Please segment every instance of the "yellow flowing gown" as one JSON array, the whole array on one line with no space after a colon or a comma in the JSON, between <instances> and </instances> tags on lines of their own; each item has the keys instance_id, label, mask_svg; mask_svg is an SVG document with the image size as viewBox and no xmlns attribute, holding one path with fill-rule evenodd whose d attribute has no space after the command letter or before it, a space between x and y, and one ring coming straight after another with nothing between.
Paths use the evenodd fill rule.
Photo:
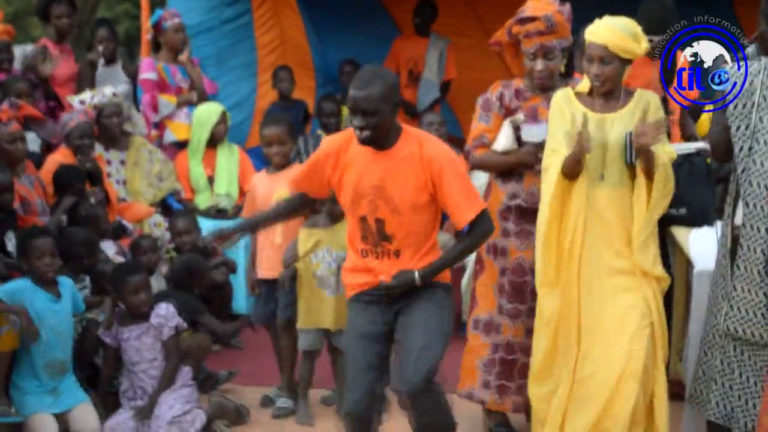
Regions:
<instances>
[{"instance_id":1,"label":"yellow flowing gown","mask_svg":"<svg viewBox=\"0 0 768 432\"><path fill-rule=\"evenodd\" d=\"M536 278L538 295L529 381L533 431L617 432L622 431L667 431L669 427L666 375L667 333L662 298L669 282L660 258L657 222L667 208L674 190L672 163L676 155L665 138L653 147L656 172L652 181L646 180L640 166L630 167L624 162L625 134L644 119L651 121L665 118L659 97L650 91L637 90L625 107L613 113L597 113L589 110L578 101L572 89L566 88L557 92L551 100L549 131L543 158L541 199L536 238ZM591 150L585 161L584 170L576 181L568 181L561 174L562 164L573 147L583 116L587 117Z\"/></svg>"}]
</instances>

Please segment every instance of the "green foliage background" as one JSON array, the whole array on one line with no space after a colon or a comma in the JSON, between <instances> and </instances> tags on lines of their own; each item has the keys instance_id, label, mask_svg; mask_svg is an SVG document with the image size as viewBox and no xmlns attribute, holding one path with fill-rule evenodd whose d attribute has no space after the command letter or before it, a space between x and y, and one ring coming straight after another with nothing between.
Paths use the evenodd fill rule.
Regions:
<instances>
[{"instance_id":1,"label":"green foliage background","mask_svg":"<svg viewBox=\"0 0 768 432\"><path fill-rule=\"evenodd\" d=\"M79 10L78 14L77 33L74 38L72 45L80 57L86 52L92 24L97 17L106 17L111 19L115 24L120 35L121 54L125 61L131 64L137 63L140 44L139 0L76 0ZM44 33L44 28L35 15L37 0L0 0L0 10L5 11L5 21L13 25L17 33L16 43L27 43L37 41ZM152 8L164 6L166 0L152 0Z\"/></svg>"}]
</instances>

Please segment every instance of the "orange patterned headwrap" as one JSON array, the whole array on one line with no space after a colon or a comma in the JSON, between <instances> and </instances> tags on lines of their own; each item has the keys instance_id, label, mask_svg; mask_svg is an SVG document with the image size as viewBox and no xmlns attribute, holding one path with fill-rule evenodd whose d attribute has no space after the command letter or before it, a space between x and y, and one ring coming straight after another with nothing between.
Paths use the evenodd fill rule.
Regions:
<instances>
[{"instance_id":1,"label":"orange patterned headwrap","mask_svg":"<svg viewBox=\"0 0 768 432\"><path fill-rule=\"evenodd\" d=\"M22 130L22 123L26 120L30 119L37 120L44 120L45 118L37 109L26 103L16 99L8 99L0 105L0 132L6 133L18 131Z\"/></svg>"},{"instance_id":2,"label":"orange patterned headwrap","mask_svg":"<svg viewBox=\"0 0 768 432\"><path fill-rule=\"evenodd\" d=\"M86 122L93 122L95 118L95 114L89 109L78 108L63 114L59 120L59 124L61 136L65 136L73 129L80 124Z\"/></svg>"},{"instance_id":3,"label":"orange patterned headwrap","mask_svg":"<svg viewBox=\"0 0 768 432\"><path fill-rule=\"evenodd\" d=\"M13 42L15 39L16 33L15 28L11 25L7 23L3 22L4 16L4 12L0 9L0 40L7 40Z\"/></svg>"},{"instance_id":4,"label":"orange patterned headwrap","mask_svg":"<svg viewBox=\"0 0 768 432\"><path fill-rule=\"evenodd\" d=\"M562 49L569 47L573 41L571 32L572 14L570 4L556 0L528 0L504 26L495 33L489 42L491 49L500 52L514 76L524 76L523 54L544 45Z\"/></svg>"}]
</instances>

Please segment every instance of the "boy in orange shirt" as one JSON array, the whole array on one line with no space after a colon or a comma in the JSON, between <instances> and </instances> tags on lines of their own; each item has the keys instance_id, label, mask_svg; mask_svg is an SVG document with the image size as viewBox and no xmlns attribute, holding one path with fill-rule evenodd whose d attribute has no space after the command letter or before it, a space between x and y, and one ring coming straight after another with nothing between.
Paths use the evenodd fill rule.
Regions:
<instances>
[{"instance_id":1,"label":"boy in orange shirt","mask_svg":"<svg viewBox=\"0 0 768 432\"><path fill-rule=\"evenodd\" d=\"M342 270L342 278L348 299L348 316L344 342L344 405L342 409L346 431L372 431L380 419L389 362L393 346L397 344L394 377L406 403L413 430L455 431L455 423L444 393L434 379L440 362L450 340L453 326L453 307L447 270L464 259L490 236L494 228L484 202L472 185L459 156L437 138L426 132L402 125L396 120L400 106L397 76L381 67L365 66L354 78L348 97L352 127L329 137L301 168L292 182L295 195L232 228L212 234L217 242L227 241L244 232L257 231L303 214L313 205L314 200L326 198L335 193L348 220L347 257ZM467 227L466 233L447 252L441 253L437 239L442 211L448 214L455 227Z\"/></svg>"},{"instance_id":2,"label":"boy in orange shirt","mask_svg":"<svg viewBox=\"0 0 768 432\"><path fill-rule=\"evenodd\" d=\"M255 294L253 317L254 324L263 326L269 333L281 374L281 386L262 398L261 405L266 408L274 405L272 418L284 418L295 414L295 404L297 392L294 376L297 354L296 307L296 285L280 288L277 282L283 270L282 259L288 246L296 240L304 218L299 216L265 229L254 236L254 261L253 290ZM291 182L297 175L302 165L292 163L291 156L296 144L297 136L290 119L278 116L266 116L260 126L261 146L270 167L257 173L251 181L241 217L248 217L268 209L292 195Z\"/></svg>"}]
</instances>

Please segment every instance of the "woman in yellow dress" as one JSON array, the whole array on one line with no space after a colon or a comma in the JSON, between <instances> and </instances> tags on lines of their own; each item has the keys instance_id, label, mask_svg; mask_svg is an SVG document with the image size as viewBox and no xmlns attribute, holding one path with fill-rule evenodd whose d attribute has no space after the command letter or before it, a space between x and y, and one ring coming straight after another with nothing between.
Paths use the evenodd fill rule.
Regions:
<instances>
[{"instance_id":1,"label":"woman in yellow dress","mask_svg":"<svg viewBox=\"0 0 768 432\"><path fill-rule=\"evenodd\" d=\"M535 269L538 296L529 382L533 431L667 431L669 426L666 376L667 334L662 298L669 282L660 259L657 222L669 204L674 188L672 165L675 155L666 137L666 120L659 96L647 90L630 90L622 86L622 79L630 63L648 51L648 40L635 20L620 16L604 16L587 27L584 69L587 78L575 88L563 88L551 98L548 135L543 158L540 208L537 223Z\"/></svg>"}]
</instances>

